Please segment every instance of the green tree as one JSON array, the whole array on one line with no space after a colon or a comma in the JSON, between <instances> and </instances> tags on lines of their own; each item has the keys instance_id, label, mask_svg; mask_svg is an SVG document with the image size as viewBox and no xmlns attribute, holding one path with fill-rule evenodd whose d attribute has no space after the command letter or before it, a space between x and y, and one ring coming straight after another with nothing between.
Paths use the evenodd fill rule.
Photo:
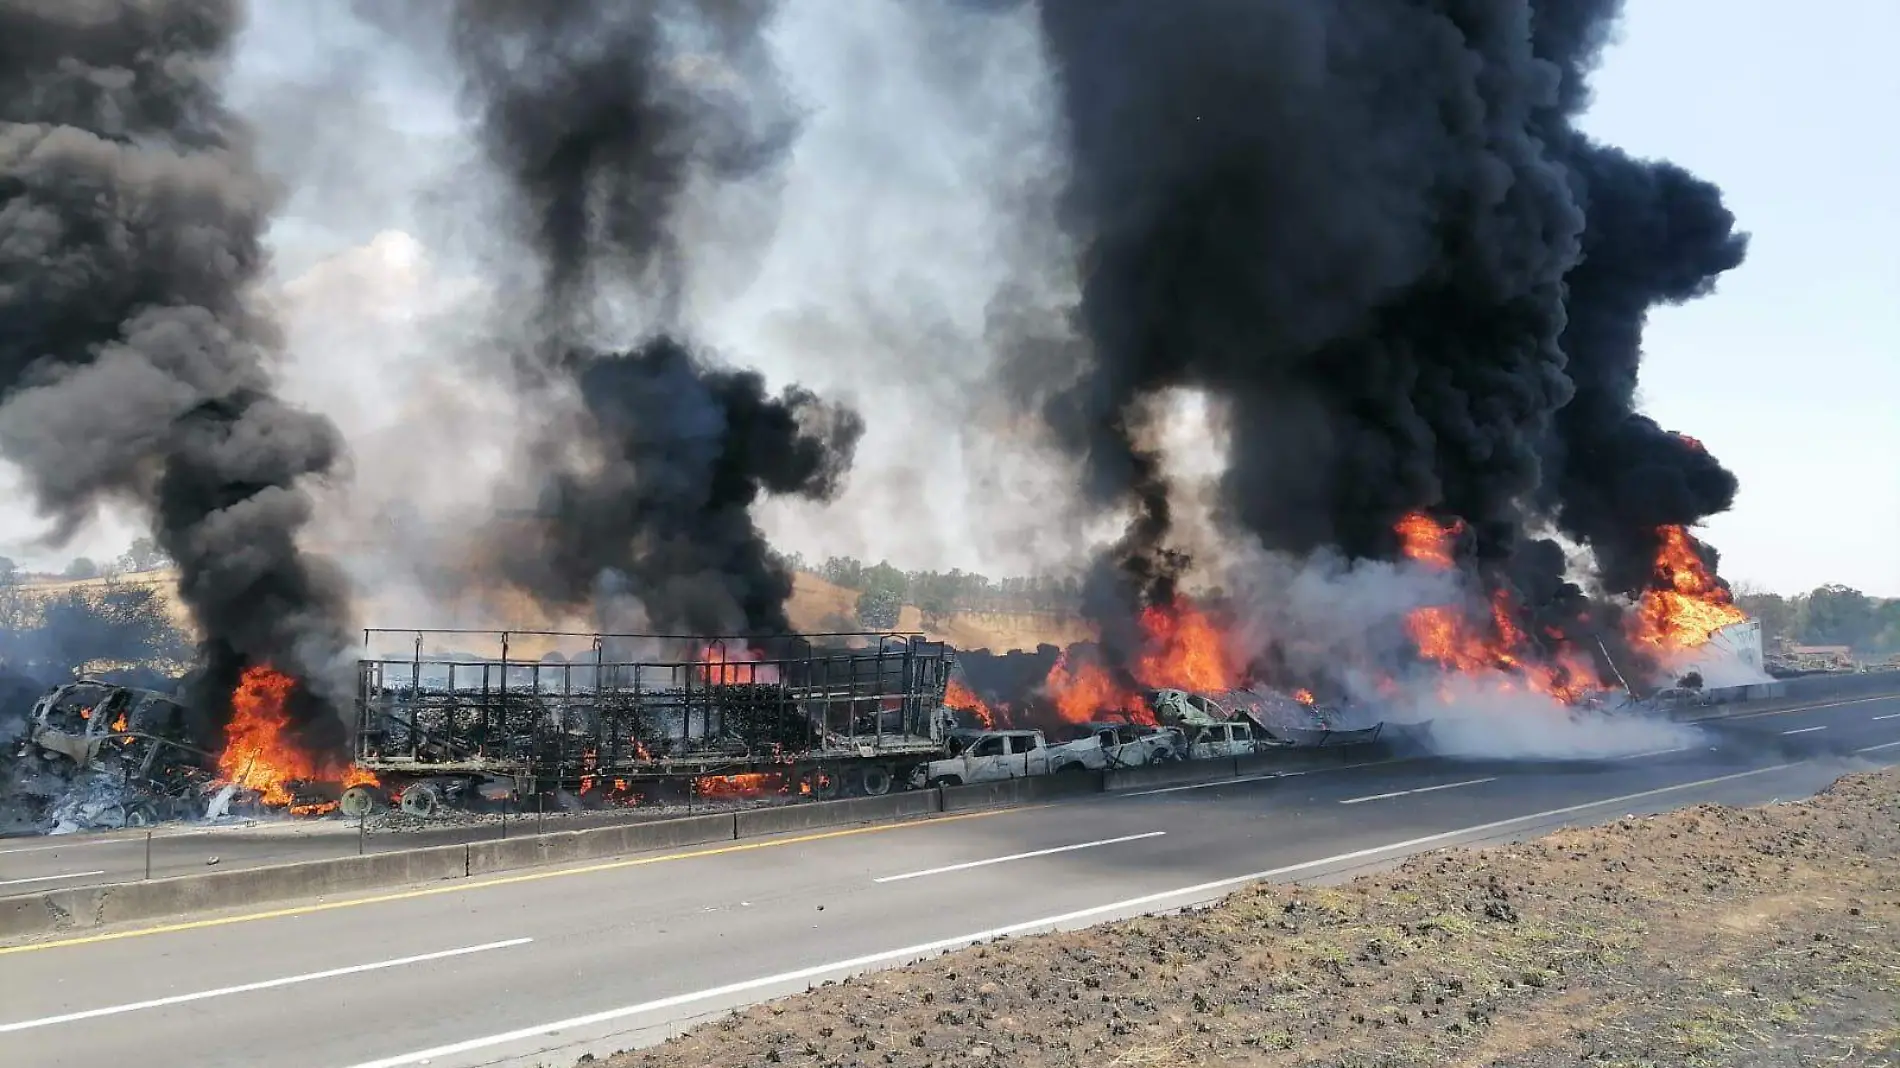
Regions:
<instances>
[{"instance_id":1,"label":"green tree","mask_svg":"<svg viewBox=\"0 0 1900 1068\"><path fill-rule=\"evenodd\" d=\"M868 630L894 630L898 624L902 602L897 593L889 588L878 588L864 590L858 597L855 609L858 625Z\"/></svg>"},{"instance_id":2,"label":"green tree","mask_svg":"<svg viewBox=\"0 0 1900 1068\"><path fill-rule=\"evenodd\" d=\"M142 537L134 540L128 551L119 558L118 564L121 570L128 572L143 572L157 570L169 565L169 559L157 546L153 539L148 537Z\"/></svg>"},{"instance_id":3,"label":"green tree","mask_svg":"<svg viewBox=\"0 0 1900 1068\"><path fill-rule=\"evenodd\" d=\"M1859 591L1842 585L1827 585L1811 591L1806 597L1804 638L1807 645L1845 645L1859 649L1869 647L1879 630L1875 602Z\"/></svg>"},{"instance_id":4,"label":"green tree","mask_svg":"<svg viewBox=\"0 0 1900 1068\"><path fill-rule=\"evenodd\" d=\"M71 561L63 573L63 577L70 580L87 580L99 577L101 572L98 564L90 558L81 556Z\"/></svg>"},{"instance_id":5,"label":"green tree","mask_svg":"<svg viewBox=\"0 0 1900 1068\"><path fill-rule=\"evenodd\" d=\"M1736 605L1762 625L1764 644L1771 643L1780 638L1793 638L1799 635L1801 601L1797 598L1789 598L1773 593L1739 585L1734 590Z\"/></svg>"}]
</instances>

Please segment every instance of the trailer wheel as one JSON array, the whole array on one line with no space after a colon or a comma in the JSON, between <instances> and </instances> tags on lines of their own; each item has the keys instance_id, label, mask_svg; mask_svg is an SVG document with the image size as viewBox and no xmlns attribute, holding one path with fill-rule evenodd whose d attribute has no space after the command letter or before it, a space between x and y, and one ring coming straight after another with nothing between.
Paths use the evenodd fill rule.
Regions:
<instances>
[{"instance_id":1,"label":"trailer wheel","mask_svg":"<svg viewBox=\"0 0 1900 1068\"><path fill-rule=\"evenodd\" d=\"M355 785L344 790L339 799L339 809L343 815L353 818L362 818L374 812L378 805L376 793L371 787L363 785Z\"/></svg>"},{"instance_id":2,"label":"trailer wheel","mask_svg":"<svg viewBox=\"0 0 1900 1068\"><path fill-rule=\"evenodd\" d=\"M425 819L434 817L438 812L442 804L441 794L434 784L423 782L408 785L401 794L400 805L403 812L408 815Z\"/></svg>"},{"instance_id":3,"label":"trailer wheel","mask_svg":"<svg viewBox=\"0 0 1900 1068\"><path fill-rule=\"evenodd\" d=\"M862 769L861 787L864 794L868 796L883 796L890 791L893 781L893 776L890 768L880 764L868 765Z\"/></svg>"},{"instance_id":4,"label":"trailer wheel","mask_svg":"<svg viewBox=\"0 0 1900 1068\"><path fill-rule=\"evenodd\" d=\"M842 791L842 783L834 768L816 768L806 774L806 781L809 787L809 795L815 800L829 800L836 799Z\"/></svg>"},{"instance_id":5,"label":"trailer wheel","mask_svg":"<svg viewBox=\"0 0 1900 1068\"><path fill-rule=\"evenodd\" d=\"M140 802L130 807L126 813L126 827L147 827L159 822L159 816L156 807L146 802Z\"/></svg>"}]
</instances>

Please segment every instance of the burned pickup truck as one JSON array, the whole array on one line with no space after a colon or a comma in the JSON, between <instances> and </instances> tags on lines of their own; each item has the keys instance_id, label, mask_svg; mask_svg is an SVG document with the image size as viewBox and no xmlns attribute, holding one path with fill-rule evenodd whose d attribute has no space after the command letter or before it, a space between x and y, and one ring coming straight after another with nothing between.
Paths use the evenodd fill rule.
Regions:
<instances>
[{"instance_id":1,"label":"burned pickup truck","mask_svg":"<svg viewBox=\"0 0 1900 1068\"><path fill-rule=\"evenodd\" d=\"M39 761L68 782L91 776L116 787L118 811L107 815L103 822L134 826L189 815L199 792L213 777L216 757L192 744L187 709L169 694L83 678L48 690L33 706L19 759Z\"/></svg>"},{"instance_id":2,"label":"burned pickup truck","mask_svg":"<svg viewBox=\"0 0 1900 1068\"><path fill-rule=\"evenodd\" d=\"M1198 694L1176 689L1161 689L1149 694L1150 709L1158 723L1182 729L1193 748L1207 750L1207 755L1240 755L1238 747L1251 747L1256 753L1278 749L1367 745L1380 741L1388 726L1383 721L1356 728L1343 728L1344 711L1301 694L1288 694L1262 687L1214 695Z\"/></svg>"}]
</instances>

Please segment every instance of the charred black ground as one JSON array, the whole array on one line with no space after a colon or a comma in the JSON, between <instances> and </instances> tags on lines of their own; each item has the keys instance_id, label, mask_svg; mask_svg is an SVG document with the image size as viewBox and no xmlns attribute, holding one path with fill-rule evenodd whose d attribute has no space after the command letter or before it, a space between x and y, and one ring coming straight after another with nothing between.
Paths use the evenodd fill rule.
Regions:
<instances>
[{"instance_id":1,"label":"charred black ground","mask_svg":"<svg viewBox=\"0 0 1900 1068\"><path fill-rule=\"evenodd\" d=\"M180 592L204 640L193 704L216 715L246 665L268 662L307 684L294 727L313 751L340 754L344 738L338 698L348 693L346 591L334 567L297 546L312 507L303 486L333 469L342 445L332 424L279 399L268 368L279 338L246 298L267 264L261 239L275 196L250 153L250 133L225 105L220 85L244 7L236 0L152 0L78 4L0 0L0 399L0 449L26 472L37 506L55 522L55 539L69 536L104 503L130 503L149 515L156 542L180 567Z\"/></svg>"},{"instance_id":2,"label":"charred black ground","mask_svg":"<svg viewBox=\"0 0 1900 1068\"><path fill-rule=\"evenodd\" d=\"M761 36L774 4L742 0L703 5L524 0L464 0L453 11L452 39L490 161L510 192L520 234L536 258L532 324L519 361L523 376L543 388L578 392L585 418L545 426L534 450L544 481L536 552L510 554L509 579L547 604L631 613L603 623L699 633L784 631L792 576L772 558L750 508L764 494L829 498L848 467L863 427L857 415L796 386L771 395L759 374L716 368L678 326L683 260L674 223L694 181L737 181L766 174L781 161L795 129ZM636 319L646 340L623 352L602 349L595 339L616 333L605 321Z\"/></svg>"},{"instance_id":3,"label":"charred black ground","mask_svg":"<svg viewBox=\"0 0 1900 1068\"><path fill-rule=\"evenodd\" d=\"M1141 604L1169 600L1180 569L1156 447L1138 416L1143 400L1173 386L1205 389L1225 405L1232 441L1220 504L1223 522L1275 551L1396 557L1395 521L1415 510L1470 524L1473 568L1491 585L1512 584L1530 616L1557 629L1596 630L1604 619L1564 577L1564 553L1525 534L1546 521L1593 549L1607 590L1633 594L1649 585L1659 524L1690 524L1730 506L1736 480L1702 449L1637 413L1634 392L1647 310L1704 294L1746 249L1716 188L1667 163L1640 161L1589 140L1573 126L1588 99L1586 79L1621 9L1617 0L1264 3L1239 5L1211 0L1042 0L1038 6L1070 145L1064 222L1079 247L1083 286L1073 325L1091 349L1079 379L1065 361L1035 366L1048 347L1021 345L1016 377L1044 383L1045 412L1060 441L1085 467L1084 489L1101 505L1132 505L1137 515L1094 587L1106 637Z\"/></svg>"}]
</instances>

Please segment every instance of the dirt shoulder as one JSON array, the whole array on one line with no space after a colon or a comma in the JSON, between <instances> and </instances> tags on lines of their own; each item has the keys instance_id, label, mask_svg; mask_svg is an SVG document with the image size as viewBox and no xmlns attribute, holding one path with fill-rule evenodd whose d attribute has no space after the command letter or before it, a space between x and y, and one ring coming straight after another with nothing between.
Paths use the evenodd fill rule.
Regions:
<instances>
[{"instance_id":1,"label":"dirt shoulder","mask_svg":"<svg viewBox=\"0 0 1900 1068\"><path fill-rule=\"evenodd\" d=\"M1478 1066L1900 1066L1900 771L1845 778L1814 800L1745 811L1705 806L1495 849L1427 853L1398 869L1333 888L1266 886L1248 889L1207 910L978 946L911 967L834 984L704 1025L664 1045L611 1058L614 1068L675 1068L686 1065L932 1066L1175 1066L1179 1065Z\"/></svg>"}]
</instances>

